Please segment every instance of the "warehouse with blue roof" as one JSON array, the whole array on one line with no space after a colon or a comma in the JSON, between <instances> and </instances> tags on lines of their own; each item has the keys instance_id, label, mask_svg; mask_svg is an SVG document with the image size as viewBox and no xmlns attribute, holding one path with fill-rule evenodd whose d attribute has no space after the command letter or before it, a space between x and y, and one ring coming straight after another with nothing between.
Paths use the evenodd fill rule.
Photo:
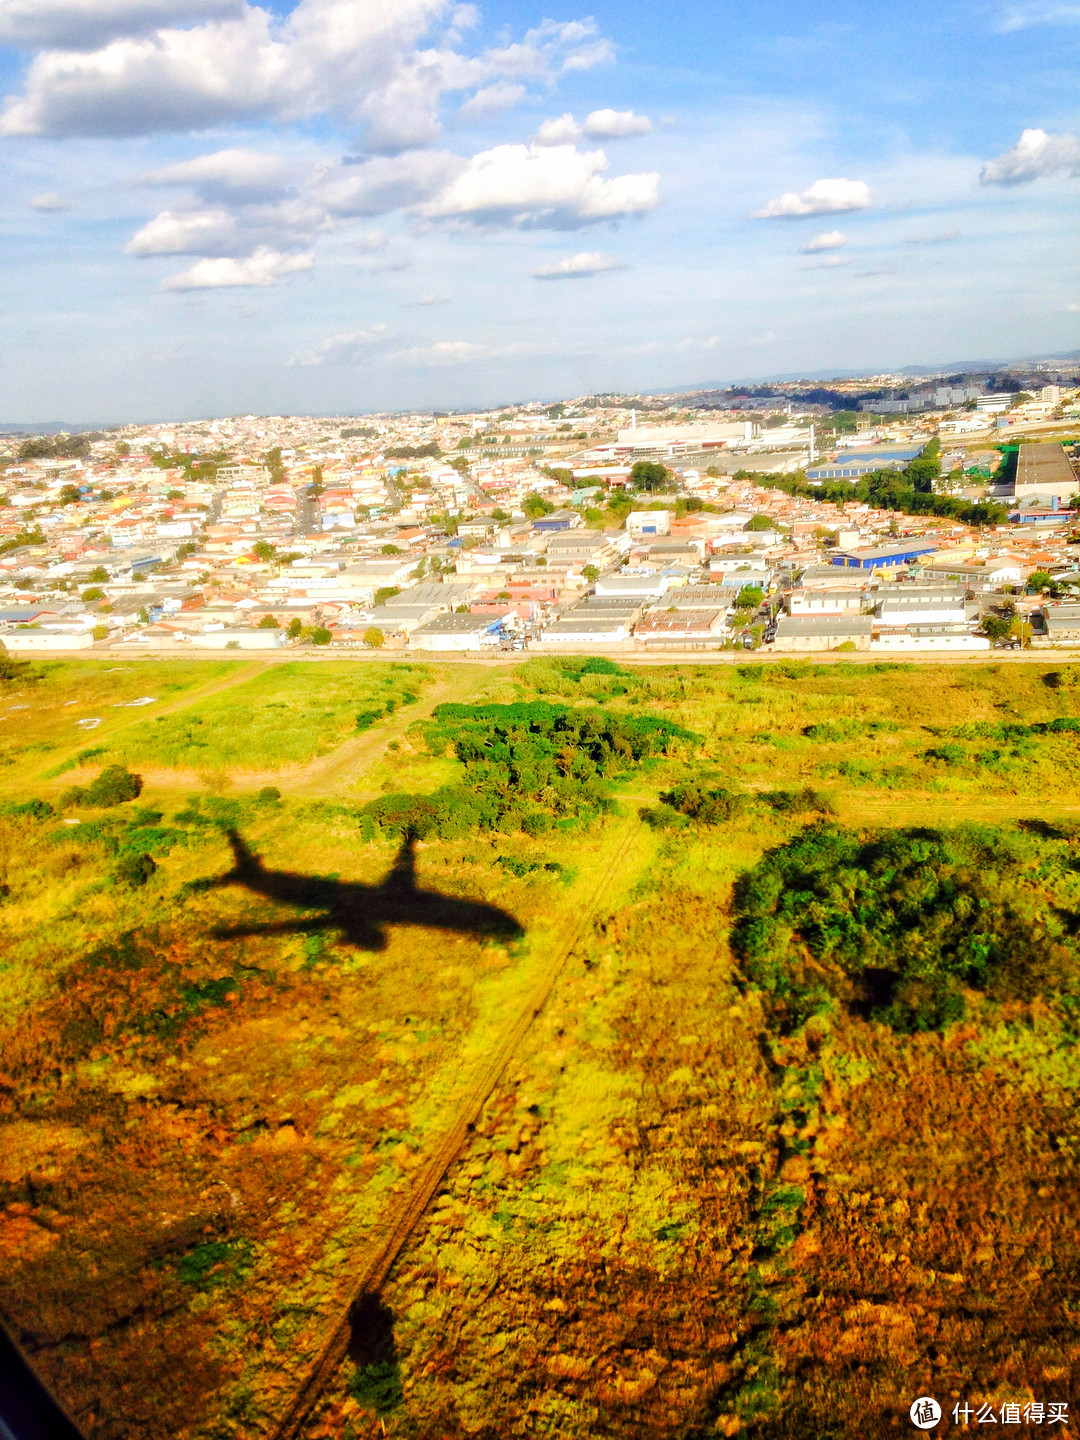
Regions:
<instances>
[{"instance_id":1,"label":"warehouse with blue roof","mask_svg":"<svg viewBox=\"0 0 1080 1440\"><path fill-rule=\"evenodd\" d=\"M845 454L811 467L806 472L808 481L835 479L854 481L871 472L886 469L901 469L922 454L924 445L915 446L860 449L856 452Z\"/></svg>"}]
</instances>

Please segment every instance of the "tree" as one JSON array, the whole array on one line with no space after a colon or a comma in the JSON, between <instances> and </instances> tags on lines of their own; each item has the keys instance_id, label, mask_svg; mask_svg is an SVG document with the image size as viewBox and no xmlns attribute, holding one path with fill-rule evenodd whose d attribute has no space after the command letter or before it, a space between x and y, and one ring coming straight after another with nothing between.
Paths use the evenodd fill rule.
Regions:
<instances>
[{"instance_id":1,"label":"tree","mask_svg":"<svg viewBox=\"0 0 1080 1440\"><path fill-rule=\"evenodd\" d=\"M775 528L775 522L769 517L762 514L754 514L745 526L745 530L751 532L761 532L770 531Z\"/></svg>"},{"instance_id":2,"label":"tree","mask_svg":"<svg viewBox=\"0 0 1080 1440\"><path fill-rule=\"evenodd\" d=\"M1034 591L1036 590L1041 591L1050 588L1053 583L1052 578L1048 572L1041 570L1037 570L1028 577L1027 586L1029 590Z\"/></svg>"},{"instance_id":3,"label":"tree","mask_svg":"<svg viewBox=\"0 0 1080 1440\"><path fill-rule=\"evenodd\" d=\"M401 593L400 587L390 586L385 587L381 587L375 591L374 598L374 604L377 606L385 605L388 600Z\"/></svg>"},{"instance_id":4,"label":"tree","mask_svg":"<svg viewBox=\"0 0 1080 1440\"><path fill-rule=\"evenodd\" d=\"M266 629L279 629L280 625L276 617L270 613L261 617L257 628Z\"/></svg>"},{"instance_id":5,"label":"tree","mask_svg":"<svg viewBox=\"0 0 1080 1440\"><path fill-rule=\"evenodd\" d=\"M104 624L100 624L93 627L91 633L94 641L99 642L108 638L110 632L108 626Z\"/></svg>"},{"instance_id":6,"label":"tree","mask_svg":"<svg viewBox=\"0 0 1080 1440\"><path fill-rule=\"evenodd\" d=\"M293 617L290 621L286 631L288 638L296 640L300 635L303 628L301 620L297 617Z\"/></svg>"},{"instance_id":7,"label":"tree","mask_svg":"<svg viewBox=\"0 0 1080 1440\"><path fill-rule=\"evenodd\" d=\"M177 501L185 499L184 492L176 489L170 489L166 494L166 500Z\"/></svg>"},{"instance_id":8,"label":"tree","mask_svg":"<svg viewBox=\"0 0 1080 1440\"><path fill-rule=\"evenodd\" d=\"M381 554L385 556L392 556L401 554L402 552L400 548L393 544L388 543L381 547Z\"/></svg>"},{"instance_id":9,"label":"tree","mask_svg":"<svg viewBox=\"0 0 1080 1440\"><path fill-rule=\"evenodd\" d=\"M659 462L639 461L633 465L630 475L631 483L636 490L648 492L663 492L669 485L671 478L671 472Z\"/></svg>"},{"instance_id":10,"label":"tree","mask_svg":"<svg viewBox=\"0 0 1080 1440\"><path fill-rule=\"evenodd\" d=\"M137 617L138 623L143 624L150 624L150 619L149 612L145 607L141 607L138 612Z\"/></svg>"},{"instance_id":11,"label":"tree","mask_svg":"<svg viewBox=\"0 0 1080 1440\"><path fill-rule=\"evenodd\" d=\"M252 552L258 559L264 563L270 563L276 554L276 547L271 543L265 540L257 540L252 548Z\"/></svg>"},{"instance_id":12,"label":"tree","mask_svg":"<svg viewBox=\"0 0 1080 1440\"><path fill-rule=\"evenodd\" d=\"M582 574L584 579L590 583L595 582L599 577L600 572L597 566L590 564L583 566Z\"/></svg>"},{"instance_id":13,"label":"tree","mask_svg":"<svg viewBox=\"0 0 1080 1440\"><path fill-rule=\"evenodd\" d=\"M492 513L491 519L500 524L510 522L511 516L500 508L496 508Z\"/></svg>"},{"instance_id":14,"label":"tree","mask_svg":"<svg viewBox=\"0 0 1080 1440\"><path fill-rule=\"evenodd\" d=\"M457 455L449 462L451 467L461 474L466 476L469 472L469 461L467 457L463 455Z\"/></svg>"},{"instance_id":15,"label":"tree","mask_svg":"<svg viewBox=\"0 0 1080 1440\"><path fill-rule=\"evenodd\" d=\"M981 620L981 628L985 636L995 643L1006 639L1012 631L1013 621L1009 618L994 614L988 614Z\"/></svg>"},{"instance_id":16,"label":"tree","mask_svg":"<svg viewBox=\"0 0 1080 1440\"><path fill-rule=\"evenodd\" d=\"M84 603L91 603L105 599L105 591L99 587L90 587L82 591L81 598Z\"/></svg>"},{"instance_id":17,"label":"tree","mask_svg":"<svg viewBox=\"0 0 1080 1440\"><path fill-rule=\"evenodd\" d=\"M128 457L131 453L131 446L127 441L121 440L115 444L115 453L121 457Z\"/></svg>"},{"instance_id":18,"label":"tree","mask_svg":"<svg viewBox=\"0 0 1080 1440\"><path fill-rule=\"evenodd\" d=\"M324 466L315 463L312 468L312 480L309 490L310 494L317 497L323 493L324 489Z\"/></svg>"},{"instance_id":19,"label":"tree","mask_svg":"<svg viewBox=\"0 0 1080 1440\"><path fill-rule=\"evenodd\" d=\"M285 467L282 459L280 447L273 447L265 454L264 463L272 483L279 484L285 479Z\"/></svg>"},{"instance_id":20,"label":"tree","mask_svg":"<svg viewBox=\"0 0 1080 1440\"><path fill-rule=\"evenodd\" d=\"M140 888L146 884L158 868L151 856L145 852L126 855L118 860L113 869L113 877L116 883L124 888L135 889Z\"/></svg>"},{"instance_id":21,"label":"tree","mask_svg":"<svg viewBox=\"0 0 1080 1440\"><path fill-rule=\"evenodd\" d=\"M321 646L328 645L332 639L331 631L324 626L317 626L312 629L310 639L313 644Z\"/></svg>"},{"instance_id":22,"label":"tree","mask_svg":"<svg viewBox=\"0 0 1080 1440\"><path fill-rule=\"evenodd\" d=\"M105 567L98 565L90 573L88 577L89 582L93 584L100 584L107 583L109 579L109 575Z\"/></svg>"},{"instance_id":23,"label":"tree","mask_svg":"<svg viewBox=\"0 0 1080 1440\"><path fill-rule=\"evenodd\" d=\"M535 520L554 512L555 506L537 492L530 492L523 501L522 508L528 518Z\"/></svg>"},{"instance_id":24,"label":"tree","mask_svg":"<svg viewBox=\"0 0 1080 1440\"><path fill-rule=\"evenodd\" d=\"M752 585L744 585L739 591L735 602L736 608L755 610L760 606L764 597L760 587Z\"/></svg>"},{"instance_id":25,"label":"tree","mask_svg":"<svg viewBox=\"0 0 1080 1440\"><path fill-rule=\"evenodd\" d=\"M383 631L376 627L371 627L366 629L363 635L363 642L368 648L375 649L379 649L384 645L385 639Z\"/></svg>"},{"instance_id":26,"label":"tree","mask_svg":"<svg viewBox=\"0 0 1080 1440\"><path fill-rule=\"evenodd\" d=\"M61 505L68 505L79 502L80 496L80 492L76 486L69 484L63 487L60 492L58 498Z\"/></svg>"},{"instance_id":27,"label":"tree","mask_svg":"<svg viewBox=\"0 0 1080 1440\"><path fill-rule=\"evenodd\" d=\"M197 551L198 547L194 542L185 542L177 547L177 559L180 560L186 559Z\"/></svg>"}]
</instances>

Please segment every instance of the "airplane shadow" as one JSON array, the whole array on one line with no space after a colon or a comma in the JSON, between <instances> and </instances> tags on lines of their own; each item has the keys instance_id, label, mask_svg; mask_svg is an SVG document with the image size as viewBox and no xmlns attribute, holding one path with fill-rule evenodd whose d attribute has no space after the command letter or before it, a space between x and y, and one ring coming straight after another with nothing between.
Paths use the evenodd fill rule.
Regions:
<instances>
[{"instance_id":1,"label":"airplane shadow","mask_svg":"<svg viewBox=\"0 0 1080 1440\"><path fill-rule=\"evenodd\" d=\"M324 914L280 921L216 928L217 938L331 931L339 932L342 942L364 950L381 951L388 947L387 928L394 925L419 926L442 932L467 934L510 941L523 935L522 926L512 915L496 906L446 895L416 884L415 835L407 835L385 879L377 885L343 881L267 868L249 849L236 830L226 832L235 860L233 869L216 880L203 882L200 889L238 885L278 903Z\"/></svg>"}]
</instances>

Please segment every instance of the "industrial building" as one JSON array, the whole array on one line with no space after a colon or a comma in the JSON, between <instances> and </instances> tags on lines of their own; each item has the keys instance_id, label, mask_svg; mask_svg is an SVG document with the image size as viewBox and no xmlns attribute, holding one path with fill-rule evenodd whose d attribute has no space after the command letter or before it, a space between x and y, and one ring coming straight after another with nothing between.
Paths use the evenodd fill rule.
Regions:
<instances>
[{"instance_id":1,"label":"industrial building","mask_svg":"<svg viewBox=\"0 0 1080 1440\"><path fill-rule=\"evenodd\" d=\"M1026 443L1019 447L1013 491L1015 499L1020 500L1036 496L1069 500L1080 488L1072 463L1060 443Z\"/></svg>"},{"instance_id":2,"label":"industrial building","mask_svg":"<svg viewBox=\"0 0 1080 1440\"><path fill-rule=\"evenodd\" d=\"M783 616L779 619L772 647L775 651L809 651L832 650L844 647L857 650L870 649L874 620L870 615L849 614L837 616Z\"/></svg>"},{"instance_id":3,"label":"industrial building","mask_svg":"<svg viewBox=\"0 0 1080 1440\"><path fill-rule=\"evenodd\" d=\"M830 563L835 567L874 570L909 565L921 557L935 553L938 546L919 539L907 542L858 550L838 550L833 553Z\"/></svg>"},{"instance_id":4,"label":"industrial building","mask_svg":"<svg viewBox=\"0 0 1080 1440\"><path fill-rule=\"evenodd\" d=\"M854 481L871 472L885 469L898 470L920 456L925 447L920 445L911 447L893 447L858 450L807 468L806 475L808 481L835 479Z\"/></svg>"}]
</instances>

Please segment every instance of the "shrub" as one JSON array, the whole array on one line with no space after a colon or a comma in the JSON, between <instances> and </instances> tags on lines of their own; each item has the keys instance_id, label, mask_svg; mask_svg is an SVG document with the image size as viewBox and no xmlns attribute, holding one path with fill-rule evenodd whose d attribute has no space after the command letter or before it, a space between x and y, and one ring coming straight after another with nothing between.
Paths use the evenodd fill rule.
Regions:
<instances>
[{"instance_id":1,"label":"shrub","mask_svg":"<svg viewBox=\"0 0 1080 1440\"><path fill-rule=\"evenodd\" d=\"M363 639L363 643L370 648L375 649L381 648L385 641L384 634L382 630L376 627L371 627L364 631Z\"/></svg>"},{"instance_id":2,"label":"shrub","mask_svg":"<svg viewBox=\"0 0 1080 1440\"><path fill-rule=\"evenodd\" d=\"M331 631L327 628L323 626L318 626L313 628L310 638L312 643L319 646L329 645L331 639Z\"/></svg>"},{"instance_id":3,"label":"shrub","mask_svg":"<svg viewBox=\"0 0 1080 1440\"><path fill-rule=\"evenodd\" d=\"M260 789L256 796L256 803L261 806L267 806L280 804L281 798L281 793L277 786L267 786Z\"/></svg>"},{"instance_id":4,"label":"shrub","mask_svg":"<svg viewBox=\"0 0 1080 1440\"><path fill-rule=\"evenodd\" d=\"M113 869L113 876L117 884L133 889L140 888L145 885L158 868L150 854L141 851L141 853L124 855L118 860Z\"/></svg>"},{"instance_id":5,"label":"shrub","mask_svg":"<svg viewBox=\"0 0 1080 1440\"><path fill-rule=\"evenodd\" d=\"M143 784L141 776L133 774L121 764L106 767L88 787L73 787L61 797L61 807L107 808L121 804L136 798L141 792Z\"/></svg>"}]
</instances>

